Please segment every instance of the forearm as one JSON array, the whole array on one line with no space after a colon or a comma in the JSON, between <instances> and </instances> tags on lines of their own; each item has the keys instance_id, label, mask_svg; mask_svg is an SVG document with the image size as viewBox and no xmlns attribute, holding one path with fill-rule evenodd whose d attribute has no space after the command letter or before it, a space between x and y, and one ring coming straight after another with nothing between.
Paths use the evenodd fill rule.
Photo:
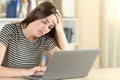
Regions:
<instances>
[{"instance_id":1,"label":"forearm","mask_svg":"<svg viewBox=\"0 0 120 80\"><path fill-rule=\"evenodd\" d=\"M64 32L61 20L61 15L59 11L60 10L56 10L57 13L53 15L55 15L57 19L57 21L55 23L56 27L55 25L56 33L56 38L60 49L63 50L68 50L68 43Z\"/></svg>"},{"instance_id":2,"label":"forearm","mask_svg":"<svg viewBox=\"0 0 120 80\"><path fill-rule=\"evenodd\" d=\"M59 47L61 50L68 50L68 43L64 32L63 29L57 29L56 32L56 36Z\"/></svg>"},{"instance_id":3,"label":"forearm","mask_svg":"<svg viewBox=\"0 0 120 80\"><path fill-rule=\"evenodd\" d=\"M2 66L0 66L0 77L19 77L28 76L35 75L36 72L44 72L46 69L46 67L39 67L39 66L28 69L19 69L9 68Z\"/></svg>"},{"instance_id":4,"label":"forearm","mask_svg":"<svg viewBox=\"0 0 120 80\"><path fill-rule=\"evenodd\" d=\"M26 76L24 72L28 69L17 69L9 68L1 66L0 67L0 77L19 77Z\"/></svg>"}]
</instances>

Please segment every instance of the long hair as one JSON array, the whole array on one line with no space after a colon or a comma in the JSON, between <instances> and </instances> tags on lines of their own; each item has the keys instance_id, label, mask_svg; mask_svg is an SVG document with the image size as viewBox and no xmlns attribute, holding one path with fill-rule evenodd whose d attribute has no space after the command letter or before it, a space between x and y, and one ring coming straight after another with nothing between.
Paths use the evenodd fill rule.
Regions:
<instances>
[{"instance_id":1,"label":"long hair","mask_svg":"<svg viewBox=\"0 0 120 80\"><path fill-rule=\"evenodd\" d=\"M30 23L36 20L42 19L47 17L51 15L52 14L57 13L56 10L56 8L52 3L48 2L43 2L37 6L34 10L31 10L33 11L29 14L28 15L22 22L21 20L21 24L22 24L24 28L28 26L29 24ZM49 32L51 35L55 34L55 28L54 28Z\"/></svg>"}]
</instances>

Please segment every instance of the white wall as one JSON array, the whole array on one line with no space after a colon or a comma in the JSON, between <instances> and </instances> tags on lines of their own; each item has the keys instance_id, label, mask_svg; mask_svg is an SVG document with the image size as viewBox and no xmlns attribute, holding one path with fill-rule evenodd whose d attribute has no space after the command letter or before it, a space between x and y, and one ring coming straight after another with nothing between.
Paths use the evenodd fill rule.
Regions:
<instances>
[{"instance_id":1,"label":"white wall","mask_svg":"<svg viewBox=\"0 0 120 80\"><path fill-rule=\"evenodd\" d=\"M79 38L78 36L79 40L78 40L79 42L77 43L79 43L77 48L80 49L96 48L99 48L100 46L100 0L76 0L76 14L79 21L78 31L79 33ZM99 55L95 63L95 67L97 67L98 69L99 65Z\"/></svg>"}]
</instances>

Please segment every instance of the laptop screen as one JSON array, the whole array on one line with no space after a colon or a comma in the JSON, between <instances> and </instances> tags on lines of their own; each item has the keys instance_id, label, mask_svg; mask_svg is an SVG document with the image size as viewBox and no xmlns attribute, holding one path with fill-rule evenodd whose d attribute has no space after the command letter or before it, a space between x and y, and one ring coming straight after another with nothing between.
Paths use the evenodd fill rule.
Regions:
<instances>
[{"instance_id":1,"label":"laptop screen","mask_svg":"<svg viewBox=\"0 0 120 80\"><path fill-rule=\"evenodd\" d=\"M87 50L75 50L65 51L61 51L55 52L53 56L50 59L48 63L47 69L46 70L42 78L42 80L47 80L50 79L48 80L52 79L50 80L59 79L64 79L75 78L79 78L86 77L88 74L94 62L95 61L99 51L99 49L89 49ZM41 76L41 74L40 76L36 76L36 80L38 77L40 80ZM30 76L33 78L35 78L35 76Z\"/></svg>"}]
</instances>

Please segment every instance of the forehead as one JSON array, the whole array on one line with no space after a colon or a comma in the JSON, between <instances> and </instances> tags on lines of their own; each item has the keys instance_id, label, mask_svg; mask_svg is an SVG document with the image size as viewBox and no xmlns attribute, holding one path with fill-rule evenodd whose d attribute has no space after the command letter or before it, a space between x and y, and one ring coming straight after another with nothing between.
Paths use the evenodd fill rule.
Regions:
<instances>
[{"instance_id":1,"label":"forehead","mask_svg":"<svg viewBox=\"0 0 120 80\"><path fill-rule=\"evenodd\" d=\"M50 22L54 20L57 20L56 16L53 14L49 16L47 17L46 17Z\"/></svg>"}]
</instances>

